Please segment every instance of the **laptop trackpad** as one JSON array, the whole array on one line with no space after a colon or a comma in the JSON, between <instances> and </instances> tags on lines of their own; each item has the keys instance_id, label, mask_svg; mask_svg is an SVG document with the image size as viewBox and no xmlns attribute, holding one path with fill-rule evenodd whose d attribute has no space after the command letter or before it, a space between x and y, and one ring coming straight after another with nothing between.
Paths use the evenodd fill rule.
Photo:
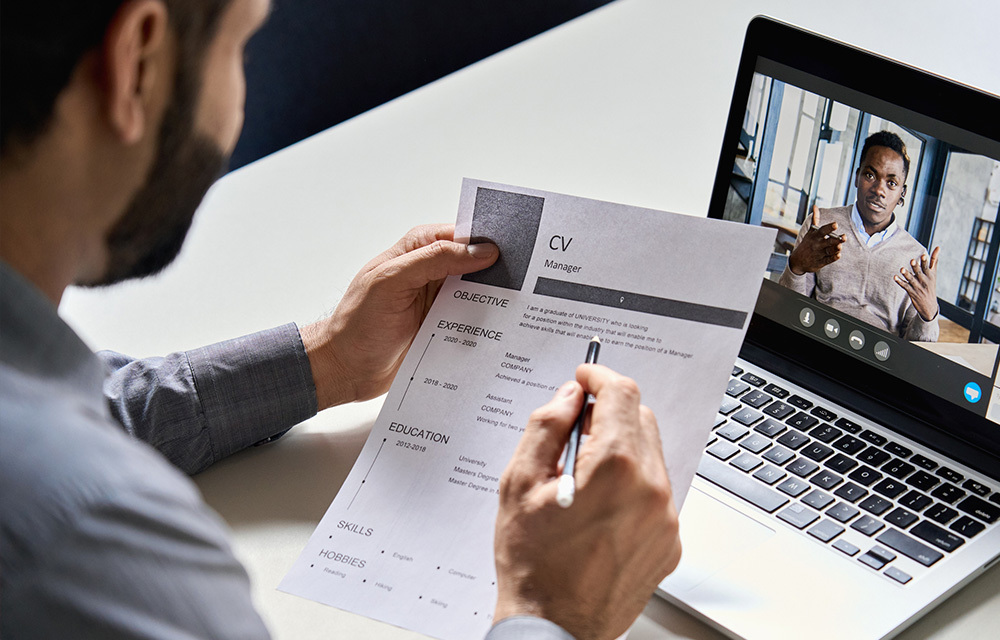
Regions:
<instances>
[{"instance_id":1,"label":"laptop trackpad","mask_svg":"<svg viewBox=\"0 0 1000 640\"><path fill-rule=\"evenodd\" d=\"M692 486L686 498L680 517L680 531L683 548L682 559L678 567L662 584L669 584L673 592L687 591L697 586L726 566L737 557L751 553L752 549L772 536L776 532Z\"/></svg>"}]
</instances>

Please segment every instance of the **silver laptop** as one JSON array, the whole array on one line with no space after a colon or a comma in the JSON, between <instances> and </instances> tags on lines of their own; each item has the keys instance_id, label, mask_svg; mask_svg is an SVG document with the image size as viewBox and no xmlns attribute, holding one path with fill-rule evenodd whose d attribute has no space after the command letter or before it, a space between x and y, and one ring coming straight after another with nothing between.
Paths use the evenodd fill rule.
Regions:
<instances>
[{"instance_id":1,"label":"silver laptop","mask_svg":"<svg viewBox=\"0 0 1000 640\"><path fill-rule=\"evenodd\" d=\"M1000 98L765 18L756 18L748 28L709 213L711 217L776 228L779 234L753 319L681 517L684 557L678 570L660 585L659 594L732 636L746 638L882 638L891 637L1000 559L1000 399L995 389L1000 339L1000 283L997 274L1000 233L996 232L1000 176ZM898 300L897 267L871 257L906 240L938 252L935 268L938 315L920 325ZM894 226L863 264L864 277L843 277L848 251L880 243L854 229L863 225L858 200L870 211L886 205L902 181L907 191L894 211ZM812 264L813 276L782 277L794 250L806 242L805 233L812 233L811 247L830 248L830 235L846 235L839 270L797 256L795 265ZM908 171L861 156L866 139L884 130L903 143L909 158ZM838 218L838 230L812 228L813 206L821 209L820 227ZM725 257L739 269L739 255Z\"/></svg>"}]
</instances>

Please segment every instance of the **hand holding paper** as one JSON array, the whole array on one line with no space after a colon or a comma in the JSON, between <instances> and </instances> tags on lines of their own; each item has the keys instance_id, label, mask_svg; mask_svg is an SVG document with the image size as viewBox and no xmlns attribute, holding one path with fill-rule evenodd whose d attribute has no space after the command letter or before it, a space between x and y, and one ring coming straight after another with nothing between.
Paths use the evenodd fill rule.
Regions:
<instances>
[{"instance_id":1,"label":"hand holding paper","mask_svg":"<svg viewBox=\"0 0 1000 640\"><path fill-rule=\"evenodd\" d=\"M310 361L320 410L342 403L373 398L387 390L444 279L451 275L460 275L488 267L496 260L498 253L494 245L487 243L469 245L453 241L454 225L423 225L411 230L393 246L366 264L355 277L337 308L330 317L301 329L302 340Z\"/></svg>"}]
</instances>

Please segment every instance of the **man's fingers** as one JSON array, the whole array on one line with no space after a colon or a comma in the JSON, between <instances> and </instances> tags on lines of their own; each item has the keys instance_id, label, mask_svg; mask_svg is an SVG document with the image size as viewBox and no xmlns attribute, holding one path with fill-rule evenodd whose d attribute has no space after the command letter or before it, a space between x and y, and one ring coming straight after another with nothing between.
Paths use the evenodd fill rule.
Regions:
<instances>
[{"instance_id":1,"label":"man's fingers","mask_svg":"<svg viewBox=\"0 0 1000 640\"><path fill-rule=\"evenodd\" d=\"M518 481L531 484L548 479L555 475L560 457L583 402L583 390L577 382L569 381L562 386L548 403L537 409L530 416L524 432L508 468L508 472L516 476Z\"/></svg>"},{"instance_id":2,"label":"man's fingers","mask_svg":"<svg viewBox=\"0 0 1000 640\"><path fill-rule=\"evenodd\" d=\"M812 211L812 226L819 227L820 219L820 213L818 205L814 204Z\"/></svg>"},{"instance_id":3,"label":"man's fingers","mask_svg":"<svg viewBox=\"0 0 1000 640\"><path fill-rule=\"evenodd\" d=\"M499 255L499 249L494 245L487 243L468 245L447 240L439 239L427 245L421 246L372 267L381 271L380 276L393 279L400 284L400 288L417 288L452 275L460 275L483 269L493 264Z\"/></svg>"}]
</instances>

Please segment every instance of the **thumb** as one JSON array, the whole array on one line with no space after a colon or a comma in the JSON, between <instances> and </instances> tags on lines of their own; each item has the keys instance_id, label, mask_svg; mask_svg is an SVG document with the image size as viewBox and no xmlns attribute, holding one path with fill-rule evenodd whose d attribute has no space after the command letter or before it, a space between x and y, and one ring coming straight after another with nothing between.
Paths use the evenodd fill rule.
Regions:
<instances>
[{"instance_id":1,"label":"thumb","mask_svg":"<svg viewBox=\"0 0 1000 640\"><path fill-rule=\"evenodd\" d=\"M555 477L560 457L582 404L583 390L579 383L571 381L564 384L549 402L535 410L530 416L523 435L511 460L510 467L517 467L523 480L533 483Z\"/></svg>"},{"instance_id":2,"label":"thumb","mask_svg":"<svg viewBox=\"0 0 1000 640\"><path fill-rule=\"evenodd\" d=\"M815 228L820 226L820 212L818 206L814 203L812 213L812 224Z\"/></svg>"},{"instance_id":3,"label":"thumb","mask_svg":"<svg viewBox=\"0 0 1000 640\"><path fill-rule=\"evenodd\" d=\"M404 288L418 288L451 275L460 275L483 269L493 264L499 256L499 249L491 243L468 245L448 240L438 240L430 244L417 248L385 262L377 267L385 277L397 282Z\"/></svg>"}]
</instances>

